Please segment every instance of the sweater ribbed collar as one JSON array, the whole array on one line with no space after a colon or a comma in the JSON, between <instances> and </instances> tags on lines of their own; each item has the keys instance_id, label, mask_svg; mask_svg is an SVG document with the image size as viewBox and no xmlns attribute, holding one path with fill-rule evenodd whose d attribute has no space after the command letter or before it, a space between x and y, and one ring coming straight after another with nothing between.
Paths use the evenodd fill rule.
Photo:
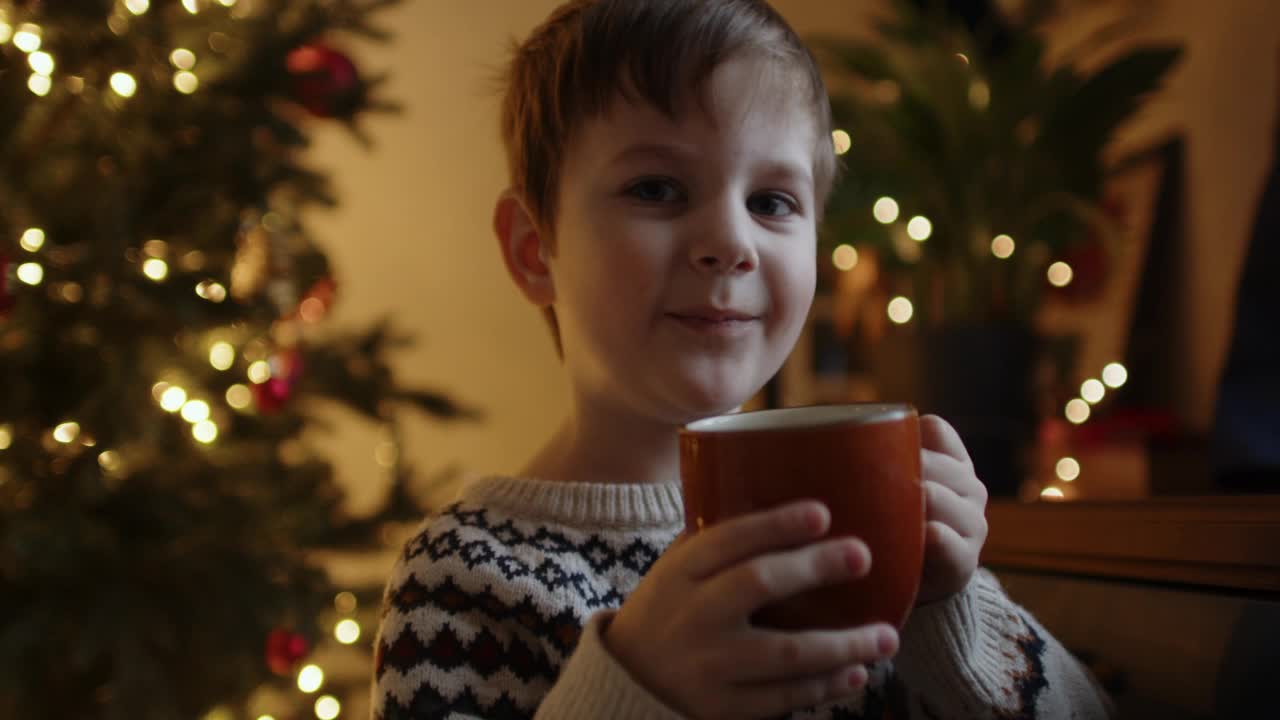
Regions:
<instances>
[{"instance_id":1,"label":"sweater ribbed collar","mask_svg":"<svg viewBox=\"0 0 1280 720\"><path fill-rule=\"evenodd\" d=\"M552 482L528 478L496 476L483 478L469 484L462 491L460 499L464 502L502 510L508 513L533 520L577 527L595 527L640 530L647 529L679 529L683 524L683 502L679 483L625 484Z\"/></svg>"}]
</instances>

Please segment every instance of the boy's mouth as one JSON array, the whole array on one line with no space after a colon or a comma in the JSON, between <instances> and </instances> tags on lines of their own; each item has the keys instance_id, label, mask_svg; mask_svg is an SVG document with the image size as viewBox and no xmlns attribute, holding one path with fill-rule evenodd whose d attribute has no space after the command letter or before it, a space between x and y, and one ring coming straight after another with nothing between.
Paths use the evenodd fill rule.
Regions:
<instances>
[{"instance_id":1,"label":"boy's mouth","mask_svg":"<svg viewBox=\"0 0 1280 720\"><path fill-rule=\"evenodd\" d=\"M723 309L707 306L682 309L666 313L668 317L675 320L681 325L700 334L724 335L737 333L751 326L761 316L730 309Z\"/></svg>"}]
</instances>

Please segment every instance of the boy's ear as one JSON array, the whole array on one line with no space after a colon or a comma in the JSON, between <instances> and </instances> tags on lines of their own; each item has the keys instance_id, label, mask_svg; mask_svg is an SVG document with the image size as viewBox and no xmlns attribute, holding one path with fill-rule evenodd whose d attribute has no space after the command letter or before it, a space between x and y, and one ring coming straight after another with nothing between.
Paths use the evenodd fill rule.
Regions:
<instances>
[{"instance_id":1,"label":"boy's ear","mask_svg":"<svg viewBox=\"0 0 1280 720\"><path fill-rule=\"evenodd\" d=\"M494 211L493 226L507 270L517 285L529 301L540 307L550 306L555 300L554 286L547 262L548 250L526 207L514 191L508 189L499 196Z\"/></svg>"}]
</instances>

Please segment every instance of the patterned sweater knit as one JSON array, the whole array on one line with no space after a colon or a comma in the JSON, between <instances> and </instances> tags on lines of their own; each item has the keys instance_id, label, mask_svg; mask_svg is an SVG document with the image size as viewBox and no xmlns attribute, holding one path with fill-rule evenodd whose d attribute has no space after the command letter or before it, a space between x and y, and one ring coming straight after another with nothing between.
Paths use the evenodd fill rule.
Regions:
<instances>
[{"instance_id":1,"label":"patterned sweater knit","mask_svg":"<svg viewBox=\"0 0 1280 720\"><path fill-rule=\"evenodd\" d=\"M606 649L600 635L611 616L684 525L679 485L566 484L500 476L479 481L465 488L459 501L426 520L402 549L387 585L376 643L372 713L375 720L480 718L485 720L674 719L681 717L634 680ZM1011 602L990 573L980 569L969 586L955 597L916 609L903 629L898 656L873 667L869 684L850 700L793 714L792 718L867 719L1106 719L1111 705L1069 653L1027 612Z\"/></svg>"}]
</instances>

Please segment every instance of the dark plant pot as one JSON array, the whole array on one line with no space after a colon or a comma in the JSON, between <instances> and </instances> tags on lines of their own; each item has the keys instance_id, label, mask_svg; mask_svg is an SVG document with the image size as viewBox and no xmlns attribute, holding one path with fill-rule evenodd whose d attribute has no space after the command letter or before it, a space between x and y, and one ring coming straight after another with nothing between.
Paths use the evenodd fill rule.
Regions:
<instances>
[{"instance_id":1,"label":"dark plant pot","mask_svg":"<svg viewBox=\"0 0 1280 720\"><path fill-rule=\"evenodd\" d=\"M911 402L922 412L940 415L957 429L975 465L976 471L992 497L1015 497L1029 467L1029 451L1035 438L1036 416L1033 395L1033 373L1038 345L1032 331L1015 325L985 324L948 326L892 332L879 343L874 362L881 397L886 400Z\"/></svg>"}]
</instances>

